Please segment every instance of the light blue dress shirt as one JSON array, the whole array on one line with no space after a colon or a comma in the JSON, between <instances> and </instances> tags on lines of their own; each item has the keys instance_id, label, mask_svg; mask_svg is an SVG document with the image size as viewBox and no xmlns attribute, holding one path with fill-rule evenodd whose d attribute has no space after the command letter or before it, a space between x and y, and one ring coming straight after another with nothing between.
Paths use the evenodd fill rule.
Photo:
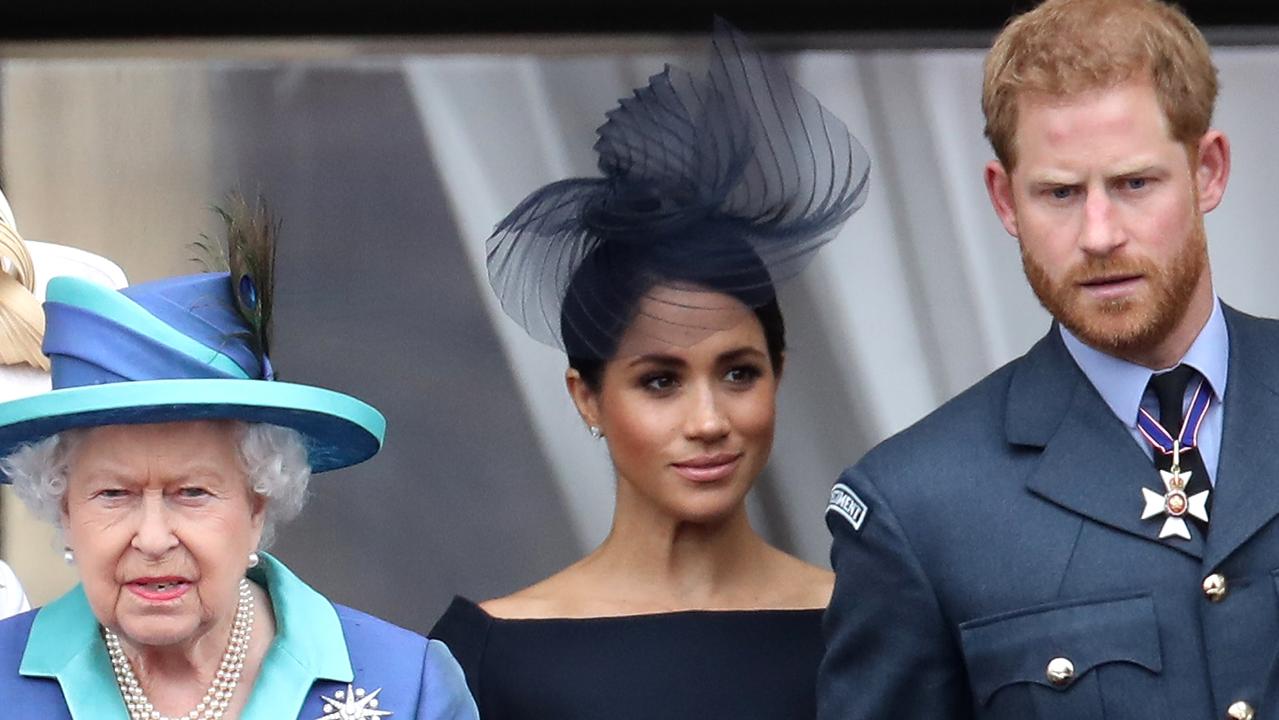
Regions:
<instances>
[{"instance_id":1,"label":"light blue dress shirt","mask_svg":"<svg viewBox=\"0 0 1279 720\"><path fill-rule=\"evenodd\" d=\"M1153 450L1137 429L1138 410L1143 407L1155 417L1159 414L1157 401L1152 392L1146 392L1146 386L1154 372L1147 368L1106 354L1085 344L1064 327L1058 326L1067 350L1113 412L1128 429L1135 442L1153 459ZM1218 298L1208 321L1179 363L1192 366L1205 378L1213 393L1213 398L1199 432L1198 448L1211 482L1215 482L1221 442L1222 420L1222 400L1225 396L1228 371L1229 349L1228 332L1221 305ZM1190 382L1183 403L1183 413L1197 384Z\"/></svg>"}]
</instances>

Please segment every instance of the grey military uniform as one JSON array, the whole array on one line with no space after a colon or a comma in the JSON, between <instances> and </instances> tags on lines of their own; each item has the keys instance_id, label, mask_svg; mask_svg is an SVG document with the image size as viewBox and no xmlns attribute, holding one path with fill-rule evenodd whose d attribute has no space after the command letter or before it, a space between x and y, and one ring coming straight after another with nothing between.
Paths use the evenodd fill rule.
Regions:
<instances>
[{"instance_id":1,"label":"grey military uniform","mask_svg":"<svg viewBox=\"0 0 1279 720\"><path fill-rule=\"evenodd\" d=\"M1279 718L1279 480L1279 323L1225 309L1231 356L1209 538L1158 539L1161 522L1140 519L1143 487L1161 487L1152 464L1070 357L1055 328L1024 356L997 371L914 426L883 443L842 475L835 492L838 508L827 513L837 583L825 624L827 651L819 677L819 720L966 718L1027 720Z\"/></svg>"}]
</instances>

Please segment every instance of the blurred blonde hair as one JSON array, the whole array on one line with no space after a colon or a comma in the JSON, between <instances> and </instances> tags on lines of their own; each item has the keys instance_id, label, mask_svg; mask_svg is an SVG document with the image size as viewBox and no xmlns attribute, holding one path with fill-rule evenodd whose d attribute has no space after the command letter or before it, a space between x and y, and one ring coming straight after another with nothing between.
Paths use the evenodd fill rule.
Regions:
<instances>
[{"instance_id":1,"label":"blurred blonde hair","mask_svg":"<svg viewBox=\"0 0 1279 720\"><path fill-rule=\"evenodd\" d=\"M45 371L49 370L49 362L41 350L45 326L40 300L34 295L35 275L32 258L26 243L18 232L7 202L0 192L0 283L0 366L27 365Z\"/></svg>"}]
</instances>

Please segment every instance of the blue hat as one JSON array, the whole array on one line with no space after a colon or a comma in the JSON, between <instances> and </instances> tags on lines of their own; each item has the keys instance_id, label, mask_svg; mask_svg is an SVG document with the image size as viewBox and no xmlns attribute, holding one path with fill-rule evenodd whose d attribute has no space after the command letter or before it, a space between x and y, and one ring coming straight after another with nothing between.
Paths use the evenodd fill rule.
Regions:
<instances>
[{"instance_id":1,"label":"blue hat","mask_svg":"<svg viewBox=\"0 0 1279 720\"><path fill-rule=\"evenodd\" d=\"M26 443L42 440L64 430L118 424L137 424L212 419L231 419L272 424L294 429L304 436L313 473L361 463L381 449L386 420L376 409L353 397L321 388L272 380L271 364L253 350L249 325L236 309L229 272L181 276L151 282L118 291L75 277L55 277L46 287L44 353L50 357L53 391L0 404L0 458Z\"/></svg>"}]
</instances>

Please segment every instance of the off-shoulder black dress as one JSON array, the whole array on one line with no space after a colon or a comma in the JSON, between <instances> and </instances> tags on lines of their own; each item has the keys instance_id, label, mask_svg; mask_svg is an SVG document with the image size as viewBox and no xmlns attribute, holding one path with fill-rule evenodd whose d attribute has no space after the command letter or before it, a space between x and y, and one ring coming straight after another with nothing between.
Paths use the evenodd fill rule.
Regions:
<instances>
[{"instance_id":1,"label":"off-shoulder black dress","mask_svg":"<svg viewBox=\"0 0 1279 720\"><path fill-rule=\"evenodd\" d=\"M494 618L470 600L457 597L429 634L447 644L463 669L483 720L808 720L816 716L815 677L823 649L819 610L696 611L619 617L517 620Z\"/></svg>"}]
</instances>

